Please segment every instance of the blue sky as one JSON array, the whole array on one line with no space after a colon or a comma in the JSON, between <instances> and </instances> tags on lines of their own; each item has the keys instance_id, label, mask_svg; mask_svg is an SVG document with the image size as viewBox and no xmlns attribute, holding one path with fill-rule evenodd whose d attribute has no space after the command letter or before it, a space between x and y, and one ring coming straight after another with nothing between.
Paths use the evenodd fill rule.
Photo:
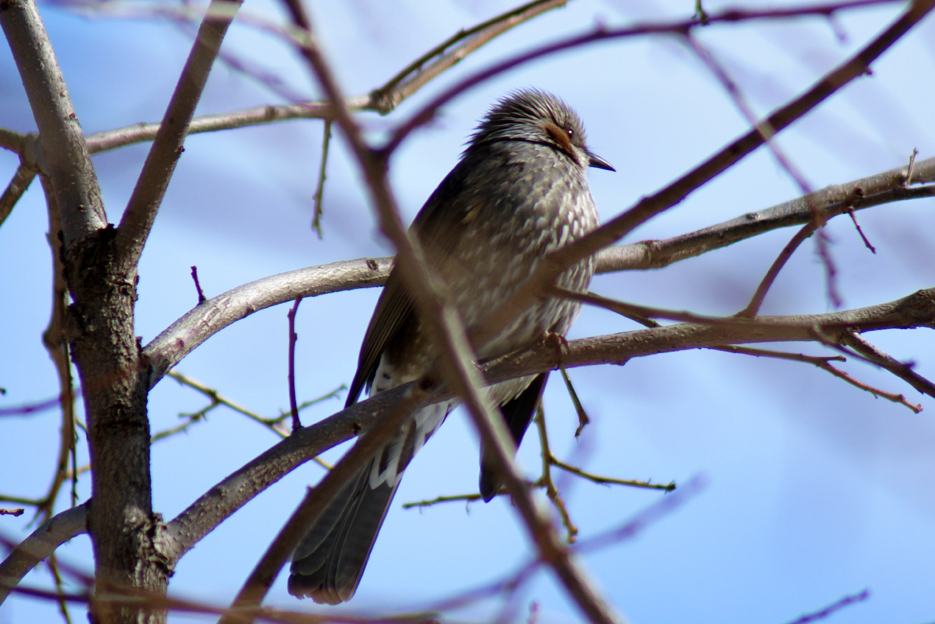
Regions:
<instances>
[{"instance_id":1,"label":"blue sky","mask_svg":"<svg viewBox=\"0 0 935 624\"><path fill-rule=\"evenodd\" d=\"M670 354L570 372L593 424L575 441L576 415L557 377L547 389L545 407L554 451L598 474L684 483L699 474L707 485L691 499L629 540L584 557L610 599L634 622L725 621L787 622L868 587L871 598L832 616L835 623L889 622L911 624L935 620L931 580L935 574L935 431L933 402L887 374L851 360L844 367L860 379L924 405L920 415L854 388L809 365L704 351ZM207 296L276 272L344 259L392 253L376 229L359 174L338 136L328 166L322 241L309 228L321 143L321 122L297 121L190 137L141 262L136 330L146 343L197 302L188 269L195 264ZM645 37L595 45L538 60L477 86L444 107L434 123L414 134L391 160L391 181L405 218L410 219L455 162L475 123L495 100L515 88L532 86L557 93L578 111L588 129L590 147L617 168L617 173L591 170L592 193L605 221L673 180L749 127L710 72L683 46L670 37ZM407 472L351 609L415 608L509 574L532 554L522 528L508 501L403 511L402 502L477 491L477 442L464 413L456 410ZM873 65L873 74L853 83L779 137L779 144L815 190L901 166L915 147L923 159L935 154L931 104L935 99L935 19L930 17ZM160 119L192 40L175 22L146 16L156 4L116 4L115 15L84 15L47 3L40 7L83 127L87 133ZM698 33L761 116L796 95L880 31L898 13L898 4L821 18L711 27ZM423 52L455 32L511 7L502 1L309 2L325 47L347 94L365 94ZM55 375L39 339L49 315L49 259L43 198L36 182L0 230L0 365L1 407L34 402L57 394ZM869 254L850 222L839 218L827 227L845 308L897 299L935 282L933 200L877 207L858 216L877 253ZM661 270L598 276L593 291L635 303L724 315L740 310L793 232L783 230ZM285 478L212 533L180 562L170 588L174 595L226 605L321 469L309 464ZM282 306L255 314L212 338L177 368L267 416L286 408L287 309ZM169 520L215 483L277 441L273 434L221 408L186 434L154 445L152 463L155 508ZM502 57L597 27L689 16L693 2L579 1L508 33L466 60L386 117L360 115L370 137L376 138L444 89ZM298 318L297 389L300 399L318 396L350 381L377 290L335 294L304 302ZM626 240L670 237L797 197L799 188L769 154L761 149ZM34 497L48 487L57 441L57 413L0 421L0 493ZM621 524L662 498L660 493L562 479L563 493L584 539ZM318 95L296 53L268 30L235 24L223 51L278 78L304 98ZM821 265L810 241L795 254L763 304L766 315L832 311ZM221 64L214 69L198 114L219 113L283 100L254 78ZM110 222L118 221L148 148L143 144L94 157ZM930 378L935 374L931 330L876 332L867 338ZM580 621L577 611L548 573L539 573L521 594L519 620L534 601L543 622ZM163 430L205 403L199 395L165 378L149 397L152 429ZM10 55L0 52L0 125L23 132L35 129ZM0 624L55 619L55 606L16 596L0 608ZM587 309L572 330L572 338L625 331L636 325L603 311ZM81 536L60 551L62 558L91 571L89 541ZM280 20L278 4L247 2L242 21ZM284 574L274 586L267 604L310 610L286 594ZM519 456L530 475L539 465L536 437L529 433ZM0 517L0 530L10 537L28 533L28 517ZM455 615L488 620L501 606L494 600ZM328 416L342 405L335 399L305 413L305 422ZM9 180L17 159L0 151L0 180ZM47 587L50 575L41 567L24 582ZM787 347L810 354L825 353L817 344ZM87 497L90 482L85 476L77 490Z\"/></svg>"}]
</instances>

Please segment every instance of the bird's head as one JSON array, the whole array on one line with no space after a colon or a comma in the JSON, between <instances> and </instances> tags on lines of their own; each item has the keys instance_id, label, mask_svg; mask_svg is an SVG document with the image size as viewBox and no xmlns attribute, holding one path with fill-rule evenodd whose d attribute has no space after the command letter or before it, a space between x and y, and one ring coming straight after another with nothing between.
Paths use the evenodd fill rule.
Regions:
<instances>
[{"instance_id":1,"label":"bird's head","mask_svg":"<svg viewBox=\"0 0 935 624\"><path fill-rule=\"evenodd\" d=\"M567 156L583 168L593 167L614 171L613 166L587 149L586 135L582 122L575 112L560 99L548 93L533 89L516 91L500 100L488 113L472 136L469 149L500 141L523 141L546 145Z\"/></svg>"}]
</instances>

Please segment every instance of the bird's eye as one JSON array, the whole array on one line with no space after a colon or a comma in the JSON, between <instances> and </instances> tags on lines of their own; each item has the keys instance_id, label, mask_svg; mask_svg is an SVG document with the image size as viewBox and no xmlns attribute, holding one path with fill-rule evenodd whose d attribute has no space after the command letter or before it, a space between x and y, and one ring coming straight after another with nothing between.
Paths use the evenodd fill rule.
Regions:
<instances>
[{"instance_id":1,"label":"bird's eye","mask_svg":"<svg viewBox=\"0 0 935 624\"><path fill-rule=\"evenodd\" d=\"M570 128L567 128L566 131L567 134L570 138L574 136L574 129Z\"/></svg>"}]
</instances>

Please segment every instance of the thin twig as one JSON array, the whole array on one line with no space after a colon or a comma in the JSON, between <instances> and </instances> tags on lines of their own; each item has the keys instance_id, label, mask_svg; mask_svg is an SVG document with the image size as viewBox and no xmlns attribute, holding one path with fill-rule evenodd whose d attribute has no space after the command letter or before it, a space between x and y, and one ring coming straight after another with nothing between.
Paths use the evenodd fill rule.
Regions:
<instances>
[{"instance_id":1,"label":"thin twig","mask_svg":"<svg viewBox=\"0 0 935 624\"><path fill-rule=\"evenodd\" d=\"M462 29L441 43L421 55L391 78L386 83L376 90L381 93L386 93L394 89L408 77L420 70L435 57L441 56L450 48L457 43L473 36L492 26L529 10L545 4L555 4L544 0L533 0L533 1L487 20L467 29Z\"/></svg>"},{"instance_id":2,"label":"thin twig","mask_svg":"<svg viewBox=\"0 0 935 624\"><path fill-rule=\"evenodd\" d=\"M323 131L323 137L321 159L316 190L313 196L313 201L314 209L311 227L317 234L319 239L323 238L321 226L321 218L323 214L323 198L324 186L326 179L326 168L332 131L331 133L332 120L325 120Z\"/></svg>"},{"instance_id":3,"label":"thin twig","mask_svg":"<svg viewBox=\"0 0 935 624\"><path fill-rule=\"evenodd\" d=\"M856 214L853 210L849 210L848 213L855 228L864 243L865 247L870 250L874 254L876 254L876 249L870 242L857 220Z\"/></svg>"},{"instance_id":4,"label":"thin twig","mask_svg":"<svg viewBox=\"0 0 935 624\"><path fill-rule=\"evenodd\" d=\"M216 390L177 371L169 371L168 376L176 380L181 384L189 387L201 393L211 400L211 404L201 411L206 411L217 405L223 405L243 415L268 428L282 438L289 437L290 430L281 425L282 421L292 413L286 412L275 418L266 418L224 396ZM340 393L347 389L344 384L323 395L303 402L298 405L299 412L308 407L333 398L338 398ZM313 461L329 471L333 466L316 456Z\"/></svg>"},{"instance_id":5,"label":"thin twig","mask_svg":"<svg viewBox=\"0 0 935 624\"><path fill-rule=\"evenodd\" d=\"M574 433L575 438L579 438L585 426L590 425L590 420L580 400L568 374L564 367L559 369L567 390L575 408L579 423Z\"/></svg>"},{"instance_id":6,"label":"thin twig","mask_svg":"<svg viewBox=\"0 0 935 624\"><path fill-rule=\"evenodd\" d=\"M189 414L180 414L181 417L185 418L185 422L170 428L159 431L153 434L150 439L151 445L186 431L193 425L199 422L206 421L206 413L218 405L214 404L202 409L197 412ZM90 468L90 463L81 470L83 472Z\"/></svg>"},{"instance_id":7,"label":"thin twig","mask_svg":"<svg viewBox=\"0 0 935 624\"><path fill-rule=\"evenodd\" d=\"M705 484L700 477L694 477L689 481L688 485L670 496L662 497L618 528L601 536L596 544L594 538L582 540L570 549L577 553L632 539L689 500L700 492ZM500 579L485 585L433 603L429 607L432 611L449 612L482 600L509 592L526 582L534 572L548 562L536 557Z\"/></svg>"},{"instance_id":8,"label":"thin twig","mask_svg":"<svg viewBox=\"0 0 935 624\"><path fill-rule=\"evenodd\" d=\"M710 349L729 353L749 355L756 357L764 357L803 362L818 366L832 361L843 362L847 361L845 357L840 355L836 356L811 356L799 353L792 353L758 348L746 347L735 345L726 345L724 346L711 347Z\"/></svg>"},{"instance_id":9,"label":"thin twig","mask_svg":"<svg viewBox=\"0 0 935 624\"><path fill-rule=\"evenodd\" d=\"M912 364L902 363L865 340L857 331L852 330L845 334L843 342L873 363L883 368L904 381L920 392L935 397L935 384L912 370Z\"/></svg>"},{"instance_id":10,"label":"thin twig","mask_svg":"<svg viewBox=\"0 0 935 624\"><path fill-rule=\"evenodd\" d=\"M706 486L706 480L703 475L695 475L676 491L670 495L662 497L651 505L636 515L636 517L617 527L596 536L587 538L580 541L576 548L577 553L593 552L612 544L616 544L632 538L667 515L699 494Z\"/></svg>"},{"instance_id":11,"label":"thin twig","mask_svg":"<svg viewBox=\"0 0 935 624\"><path fill-rule=\"evenodd\" d=\"M726 327L736 327L749 326L756 323L758 319L748 319L735 316L729 317L717 317L634 304L604 297L591 292L582 293L554 286L547 289L548 294L599 307L616 313L629 318L644 318L651 319L658 318L696 324Z\"/></svg>"},{"instance_id":12,"label":"thin twig","mask_svg":"<svg viewBox=\"0 0 935 624\"><path fill-rule=\"evenodd\" d=\"M551 471L551 461L553 457L549 443L543 407L540 402L534 419L536 423L540 439L542 462L542 473L539 483L545 488L546 493L559 515L566 530L566 544L574 544L579 531L577 527L572 521L566 505L559 492L552 478Z\"/></svg>"},{"instance_id":13,"label":"thin twig","mask_svg":"<svg viewBox=\"0 0 935 624\"><path fill-rule=\"evenodd\" d=\"M736 83L731 77L727 71L716 59L713 54L694 37L693 38L690 31L684 35L683 40L715 77L727 93L739 111L760 135L765 145L779 164L790 176L804 195L809 195L812 191L804 176L773 139L776 131L767 123L758 123L757 115L749 104Z\"/></svg>"},{"instance_id":14,"label":"thin twig","mask_svg":"<svg viewBox=\"0 0 935 624\"><path fill-rule=\"evenodd\" d=\"M751 318L757 315L768 291L784 266L801 244L815 232L815 224L811 222L801 228L783 249L774 261L758 286L747 306L735 315L740 318Z\"/></svg>"},{"instance_id":15,"label":"thin twig","mask_svg":"<svg viewBox=\"0 0 935 624\"><path fill-rule=\"evenodd\" d=\"M295 347L298 337L295 328L295 320L298 309L302 299L296 298L293 306L287 315L288 321L289 336L288 341L289 346L288 351L288 382L289 396L292 419L292 431L295 431L302 427L300 420L295 387Z\"/></svg>"},{"instance_id":16,"label":"thin twig","mask_svg":"<svg viewBox=\"0 0 935 624\"><path fill-rule=\"evenodd\" d=\"M622 485L639 488L661 490L666 492L670 492L676 490L676 485L674 481L667 484L657 484L650 481L631 480L608 477L593 474L566 463L553 456L549 459L551 464L565 471L598 484L611 484Z\"/></svg>"},{"instance_id":17,"label":"thin twig","mask_svg":"<svg viewBox=\"0 0 935 624\"><path fill-rule=\"evenodd\" d=\"M404 100L475 51L509 30L546 12L566 5L568 0L534 0L465 30L461 30L414 61L382 86L371 93L371 105L382 114L386 114ZM448 50L460 41L465 41L454 49ZM434 62L429 62L435 56L439 57Z\"/></svg>"},{"instance_id":18,"label":"thin twig","mask_svg":"<svg viewBox=\"0 0 935 624\"><path fill-rule=\"evenodd\" d=\"M37 507L43 503L43 499L37 499L29 498L0 494L0 502L19 504L33 507Z\"/></svg>"},{"instance_id":19,"label":"thin twig","mask_svg":"<svg viewBox=\"0 0 935 624\"><path fill-rule=\"evenodd\" d=\"M61 422L58 451L52 481L44 497L45 502L39 509L42 519L47 520L53 515L54 505L60 490L66 479L70 461L73 469L77 463L75 447L77 441L75 404L76 400L72 370L71 347L65 336L65 320L69 299L62 261L63 255L63 236L61 222L61 214L56 203L57 199L48 177L44 176L40 181L46 197L49 234L47 238L52 258L52 297L49 321L42 335L42 342L55 367L59 390L59 403ZM77 476L72 468L71 501L73 505L77 505Z\"/></svg>"},{"instance_id":20,"label":"thin twig","mask_svg":"<svg viewBox=\"0 0 935 624\"><path fill-rule=\"evenodd\" d=\"M868 385L855 379L846 373L831 365L832 361L846 362L845 356L810 356L802 354L775 351L732 345L718 347L713 347L712 350L716 350L733 353L803 362L811 364L837 377L858 388L869 392L874 395L904 405L916 413L923 411L921 405L910 404L901 394L890 393Z\"/></svg>"},{"instance_id":21,"label":"thin twig","mask_svg":"<svg viewBox=\"0 0 935 624\"><path fill-rule=\"evenodd\" d=\"M54 583L57 596L57 604L60 612L66 624L72 624L71 618L67 606L67 602L65 599L65 591L61 575L59 569L57 557L54 552L48 557L48 567Z\"/></svg>"},{"instance_id":22,"label":"thin twig","mask_svg":"<svg viewBox=\"0 0 935 624\"><path fill-rule=\"evenodd\" d=\"M828 297L832 305L837 308L843 306L843 300L837 289L837 283L836 279L837 269L830 252L830 237L822 227L823 223L818 223L820 218L816 210L815 218L817 233L816 241L817 251L825 270Z\"/></svg>"},{"instance_id":23,"label":"thin twig","mask_svg":"<svg viewBox=\"0 0 935 624\"><path fill-rule=\"evenodd\" d=\"M709 23L709 18L707 13L704 9L702 4L702 0L695 0L695 7L693 17L703 26L707 26Z\"/></svg>"},{"instance_id":24,"label":"thin twig","mask_svg":"<svg viewBox=\"0 0 935 624\"><path fill-rule=\"evenodd\" d=\"M196 380L175 370L168 372L168 376L176 380L181 384L189 387L201 393L211 400L211 405L223 405L254 420L259 423L271 428L282 437L286 437L289 433L284 430L275 429L276 419L268 419L242 406L230 399L222 395L216 390L207 386Z\"/></svg>"},{"instance_id":25,"label":"thin twig","mask_svg":"<svg viewBox=\"0 0 935 624\"><path fill-rule=\"evenodd\" d=\"M21 162L0 198L0 226L2 226L6 219L11 213L13 208L25 192L29 187L37 172L34 168L27 166Z\"/></svg>"},{"instance_id":26,"label":"thin twig","mask_svg":"<svg viewBox=\"0 0 935 624\"><path fill-rule=\"evenodd\" d=\"M919 152L915 147L910 156L905 179L904 186L908 187L912 184L912 180L914 171L915 162Z\"/></svg>"},{"instance_id":27,"label":"thin twig","mask_svg":"<svg viewBox=\"0 0 935 624\"><path fill-rule=\"evenodd\" d=\"M199 280L197 271L197 267L193 265L191 268L191 275L195 285L197 293L198 301L198 305L200 305L206 301L206 298L203 291Z\"/></svg>"},{"instance_id":28,"label":"thin twig","mask_svg":"<svg viewBox=\"0 0 935 624\"><path fill-rule=\"evenodd\" d=\"M790 624L807 624L826 619L835 612L850 605L865 601L869 598L870 594L869 589L866 589L856 594L846 596L842 598L834 603L815 612L804 615L789 623Z\"/></svg>"},{"instance_id":29,"label":"thin twig","mask_svg":"<svg viewBox=\"0 0 935 624\"><path fill-rule=\"evenodd\" d=\"M471 494L457 495L443 495L430 499L420 501L403 503L401 508L405 509L429 507L438 504L452 502L464 502L468 503L482 500L482 495L476 492ZM498 491L497 496L502 495Z\"/></svg>"},{"instance_id":30,"label":"thin twig","mask_svg":"<svg viewBox=\"0 0 935 624\"><path fill-rule=\"evenodd\" d=\"M855 379L843 371L828 364L823 365L815 364L820 368L827 371L833 375L860 389L868 392L876 397L880 397L905 406L917 414L924 410L920 404L912 404L908 402L902 394L892 393L887 392Z\"/></svg>"}]
</instances>

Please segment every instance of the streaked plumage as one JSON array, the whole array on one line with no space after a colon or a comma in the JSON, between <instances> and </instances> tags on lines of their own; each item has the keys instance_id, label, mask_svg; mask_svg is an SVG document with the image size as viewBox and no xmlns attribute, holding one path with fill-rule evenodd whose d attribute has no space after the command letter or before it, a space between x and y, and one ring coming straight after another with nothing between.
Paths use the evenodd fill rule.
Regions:
<instances>
[{"instance_id":1,"label":"streaked plumage","mask_svg":"<svg viewBox=\"0 0 935 624\"><path fill-rule=\"evenodd\" d=\"M447 294L467 328L482 323L487 315L510 296L549 253L577 239L598 225L598 216L588 188L586 169L590 166L613 169L586 149L584 129L576 114L557 98L539 91L525 89L500 101L483 120L460 160L427 201L411 227L423 247L427 260L444 282ZM382 449L331 503L294 553L289 585L291 594L331 604L347 601L354 595L378 532L407 464L445 419L454 402L426 407L416 412L402 434ZM352 405L366 386L371 394L420 378L438 355L422 329L401 276L394 270L388 279L366 333L346 405ZM479 359L500 356L535 341L546 332L565 335L577 314L579 305L563 299L545 299L532 306L493 339L478 349ZM499 383L491 389L518 446L546 386L547 373ZM563 288L584 292L594 271L590 258L566 270L556 282ZM491 500L502 484L482 454L480 484L484 500Z\"/></svg>"}]
</instances>

